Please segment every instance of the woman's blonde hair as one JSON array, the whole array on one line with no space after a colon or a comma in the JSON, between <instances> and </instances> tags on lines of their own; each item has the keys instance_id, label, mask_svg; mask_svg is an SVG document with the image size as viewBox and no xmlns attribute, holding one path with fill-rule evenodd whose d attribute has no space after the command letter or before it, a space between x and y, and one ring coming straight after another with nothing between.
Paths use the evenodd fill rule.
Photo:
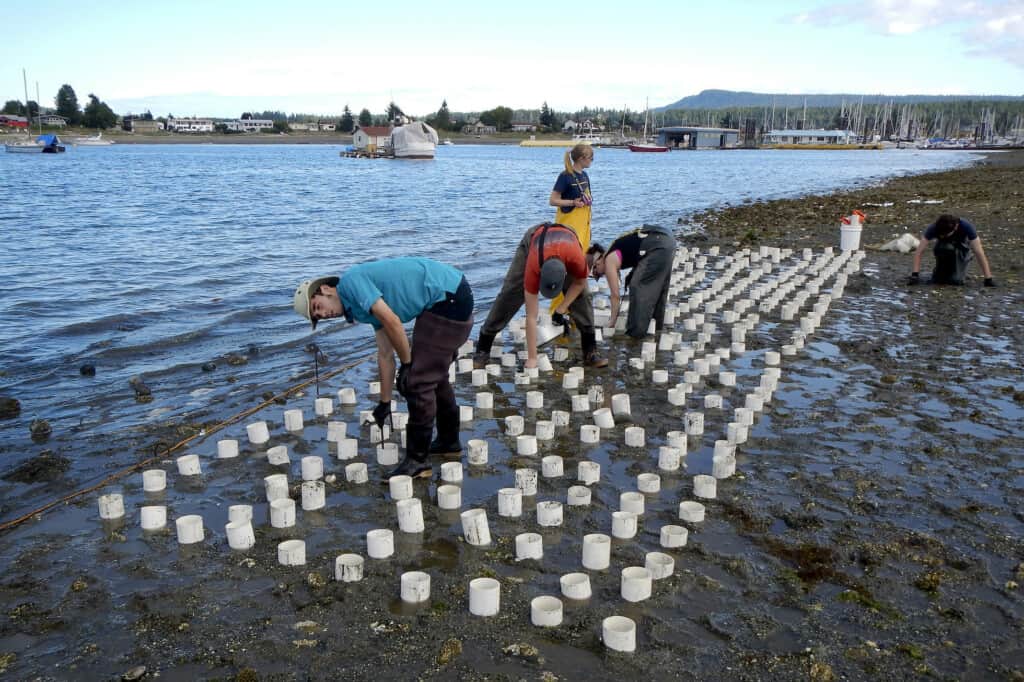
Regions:
<instances>
[{"instance_id":1,"label":"woman's blonde hair","mask_svg":"<svg viewBox=\"0 0 1024 682\"><path fill-rule=\"evenodd\" d=\"M572 173L573 171L572 163L579 160L585 156L593 157L593 148L589 144L579 143L566 152L564 158L565 167L566 171Z\"/></svg>"}]
</instances>

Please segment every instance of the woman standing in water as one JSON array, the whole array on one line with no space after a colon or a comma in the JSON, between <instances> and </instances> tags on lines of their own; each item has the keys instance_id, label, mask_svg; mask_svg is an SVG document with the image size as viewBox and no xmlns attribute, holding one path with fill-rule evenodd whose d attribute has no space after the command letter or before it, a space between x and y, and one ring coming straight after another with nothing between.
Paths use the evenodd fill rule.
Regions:
<instances>
[{"instance_id":1,"label":"woman standing in water","mask_svg":"<svg viewBox=\"0 0 1024 682\"><path fill-rule=\"evenodd\" d=\"M582 250L586 252L590 245L591 229L591 213L592 197L589 177L585 170L591 166L594 156L594 151L590 145L581 143L576 145L566 152L564 158L564 169L557 178L549 199L549 206L557 207L554 222L571 228L578 236ZM550 310L554 311L564 298L559 295L552 300Z\"/></svg>"}]
</instances>

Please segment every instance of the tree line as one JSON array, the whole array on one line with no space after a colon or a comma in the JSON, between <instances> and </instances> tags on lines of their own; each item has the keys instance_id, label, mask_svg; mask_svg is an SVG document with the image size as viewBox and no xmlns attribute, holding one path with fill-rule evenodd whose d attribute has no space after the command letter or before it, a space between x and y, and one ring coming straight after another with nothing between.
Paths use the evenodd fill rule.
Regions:
<instances>
[{"instance_id":1,"label":"tree line","mask_svg":"<svg viewBox=\"0 0 1024 682\"><path fill-rule=\"evenodd\" d=\"M71 85L63 84L55 96L55 113L66 119L69 125L100 129L114 128L117 124L118 117L108 105L91 92L88 96L89 99L84 108L80 106L77 96ZM17 100L8 100L4 105L0 113L34 118L40 114L40 107L37 102L30 100L24 104Z\"/></svg>"}]
</instances>

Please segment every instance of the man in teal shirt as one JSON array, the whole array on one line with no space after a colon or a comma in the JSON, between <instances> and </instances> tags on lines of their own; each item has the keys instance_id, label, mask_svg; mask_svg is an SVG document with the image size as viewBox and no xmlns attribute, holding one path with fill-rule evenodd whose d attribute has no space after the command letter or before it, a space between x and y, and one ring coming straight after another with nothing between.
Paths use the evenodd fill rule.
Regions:
<instances>
[{"instance_id":1,"label":"man in teal shirt","mask_svg":"<svg viewBox=\"0 0 1024 682\"><path fill-rule=\"evenodd\" d=\"M473 297L471 287L461 272L447 265L425 258L396 258L364 263L351 267L340 277L322 277L301 282L294 295L293 306L298 314L311 321L314 330L319 320L343 317L348 321L369 323L375 330L381 387L380 402L373 414L379 425L390 415L393 384L405 398L409 407L405 459L384 478L396 475L431 476L432 470L427 460L428 454L462 452L459 437L459 410L448 376L449 366L472 329ZM403 325L414 320L413 341L409 341ZM431 443L435 421L438 433L437 439ZM400 363L396 374L395 357L396 353Z\"/></svg>"}]
</instances>

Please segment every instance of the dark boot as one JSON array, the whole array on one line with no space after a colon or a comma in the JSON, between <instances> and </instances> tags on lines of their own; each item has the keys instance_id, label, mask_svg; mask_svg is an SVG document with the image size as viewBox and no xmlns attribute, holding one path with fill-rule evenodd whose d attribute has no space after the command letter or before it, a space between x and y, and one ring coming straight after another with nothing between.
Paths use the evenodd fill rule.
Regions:
<instances>
[{"instance_id":1,"label":"dark boot","mask_svg":"<svg viewBox=\"0 0 1024 682\"><path fill-rule=\"evenodd\" d=\"M602 368L608 366L608 360L599 353L596 346L596 335L592 332L588 333L581 333L581 343L583 351L583 363L585 367Z\"/></svg>"},{"instance_id":2,"label":"dark boot","mask_svg":"<svg viewBox=\"0 0 1024 682\"><path fill-rule=\"evenodd\" d=\"M385 484L392 476L405 475L415 477L432 477L432 467L427 461L431 430L416 428L410 428L407 433L407 446L405 456L398 466L384 475L383 480Z\"/></svg>"}]
</instances>

